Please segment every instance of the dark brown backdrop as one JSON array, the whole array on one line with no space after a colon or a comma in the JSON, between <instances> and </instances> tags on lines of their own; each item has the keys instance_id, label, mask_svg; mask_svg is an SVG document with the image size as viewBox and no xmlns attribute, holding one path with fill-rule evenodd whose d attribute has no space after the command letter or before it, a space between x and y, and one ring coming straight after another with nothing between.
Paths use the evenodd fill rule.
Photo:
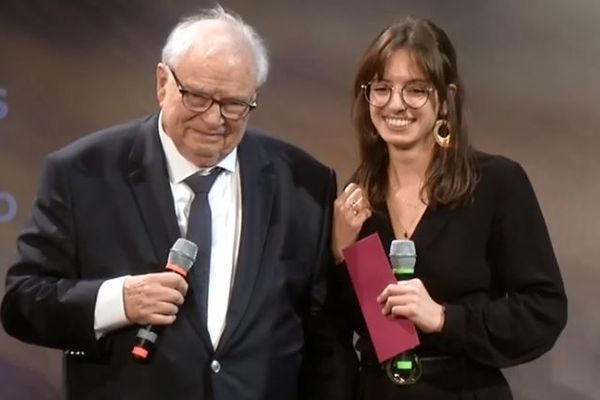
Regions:
<instances>
[{"instance_id":1,"label":"dark brown backdrop","mask_svg":"<svg viewBox=\"0 0 600 400\"><path fill-rule=\"evenodd\" d=\"M227 0L221 4L238 12L268 40L273 70L259 98L260 104L250 123L301 146L338 171L340 183L346 180L355 161L355 141L349 118L351 82L360 56L373 37L387 24L407 14L429 17L446 29L457 47L460 68L467 91L467 119L475 145L489 152L506 155L524 164L536 188L565 278L570 301L569 325L553 351L539 360L507 371L517 399L599 399L600 387L597 382L600 365L599 270L600 248L597 244L599 189L597 182L599 162L597 157L600 93L600 55L598 19L600 3L593 0L534 0L526 2L510 0L298 1L257 1ZM85 1L1 0L0 5L0 280L14 253L15 238L28 213L44 155L83 134L155 111L154 70L164 39L178 17L213 2L174 0ZM0 398L58 398L61 370L59 353L23 344L0 332Z\"/></svg>"}]
</instances>

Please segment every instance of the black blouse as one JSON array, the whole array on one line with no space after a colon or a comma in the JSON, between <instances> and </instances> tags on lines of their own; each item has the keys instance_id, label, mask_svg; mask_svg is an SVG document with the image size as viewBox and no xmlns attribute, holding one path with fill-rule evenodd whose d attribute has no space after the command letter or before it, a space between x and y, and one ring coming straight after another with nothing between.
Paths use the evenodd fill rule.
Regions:
<instances>
[{"instance_id":1,"label":"black blouse","mask_svg":"<svg viewBox=\"0 0 600 400\"><path fill-rule=\"evenodd\" d=\"M421 344L416 351L421 355L455 355L464 357L475 363L494 368L508 367L534 359L550 349L565 325L567 317L567 302L562 280L544 220L530 181L520 165L503 157L480 154L478 158L481 178L476 187L472 204L452 209L443 206L426 209L411 238L415 243L417 254L415 273L422 281L433 300L446 306L445 324L441 333L426 334L419 331ZM348 330L356 332L360 337L355 347L362 354L374 358L374 351L345 267L342 263L335 267L332 288L336 311ZM375 213L364 225L360 234L361 238L375 232L379 234L386 250L394 237L387 206L383 204L375 207Z\"/></svg>"}]
</instances>

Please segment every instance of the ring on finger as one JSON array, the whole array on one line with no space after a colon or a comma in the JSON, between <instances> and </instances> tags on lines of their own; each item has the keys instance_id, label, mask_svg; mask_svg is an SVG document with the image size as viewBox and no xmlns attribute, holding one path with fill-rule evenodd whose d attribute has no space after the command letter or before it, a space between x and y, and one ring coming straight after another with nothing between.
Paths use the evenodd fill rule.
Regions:
<instances>
[{"instance_id":1,"label":"ring on finger","mask_svg":"<svg viewBox=\"0 0 600 400\"><path fill-rule=\"evenodd\" d=\"M351 207L352 211L355 216L358 215L359 211L360 211L358 205L357 206L358 201L355 201L351 203Z\"/></svg>"}]
</instances>

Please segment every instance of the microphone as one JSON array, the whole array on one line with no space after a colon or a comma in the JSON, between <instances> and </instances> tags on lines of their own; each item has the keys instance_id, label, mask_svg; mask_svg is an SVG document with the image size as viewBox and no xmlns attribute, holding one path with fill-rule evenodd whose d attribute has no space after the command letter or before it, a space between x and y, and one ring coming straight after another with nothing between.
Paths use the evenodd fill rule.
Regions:
<instances>
[{"instance_id":1,"label":"microphone","mask_svg":"<svg viewBox=\"0 0 600 400\"><path fill-rule=\"evenodd\" d=\"M393 358L385 364L385 368L388 378L396 384L403 385L415 383L420 378L422 371L420 361L416 354L411 350L407 350ZM394 275L398 281L407 280L414 278L414 269L416 262L416 251L414 241L407 239L393 240L390 245L389 257Z\"/></svg>"},{"instance_id":2,"label":"microphone","mask_svg":"<svg viewBox=\"0 0 600 400\"><path fill-rule=\"evenodd\" d=\"M416 262L416 251L414 243L412 240L405 239L401 240L393 240L390 245L389 256L393 272L397 280L403 280L412 279L414 276L414 269Z\"/></svg>"},{"instance_id":3,"label":"microphone","mask_svg":"<svg viewBox=\"0 0 600 400\"><path fill-rule=\"evenodd\" d=\"M179 237L170 249L167 262L165 268L178 274L185 277L193 265L197 255L198 247L195 243ZM151 325L139 329L136 336L137 340L131 351L133 358L144 362L151 355L158 338L158 334L155 327Z\"/></svg>"}]
</instances>

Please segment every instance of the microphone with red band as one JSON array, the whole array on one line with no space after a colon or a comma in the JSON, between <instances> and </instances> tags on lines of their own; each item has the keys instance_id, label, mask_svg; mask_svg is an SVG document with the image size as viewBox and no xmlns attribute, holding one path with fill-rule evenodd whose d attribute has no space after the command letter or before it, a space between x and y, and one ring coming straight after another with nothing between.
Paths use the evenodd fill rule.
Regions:
<instances>
[{"instance_id":1,"label":"microphone with red band","mask_svg":"<svg viewBox=\"0 0 600 400\"><path fill-rule=\"evenodd\" d=\"M165 268L178 274L185 278L188 272L194 264L197 255L198 247L195 243L180 237L173 245L169 252L167 263ZM145 361L150 357L158 339L158 334L154 325L149 325L139 329L136 336L137 340L131 352L132 356L138 360Z\"/></svg>"}]
</instances>

